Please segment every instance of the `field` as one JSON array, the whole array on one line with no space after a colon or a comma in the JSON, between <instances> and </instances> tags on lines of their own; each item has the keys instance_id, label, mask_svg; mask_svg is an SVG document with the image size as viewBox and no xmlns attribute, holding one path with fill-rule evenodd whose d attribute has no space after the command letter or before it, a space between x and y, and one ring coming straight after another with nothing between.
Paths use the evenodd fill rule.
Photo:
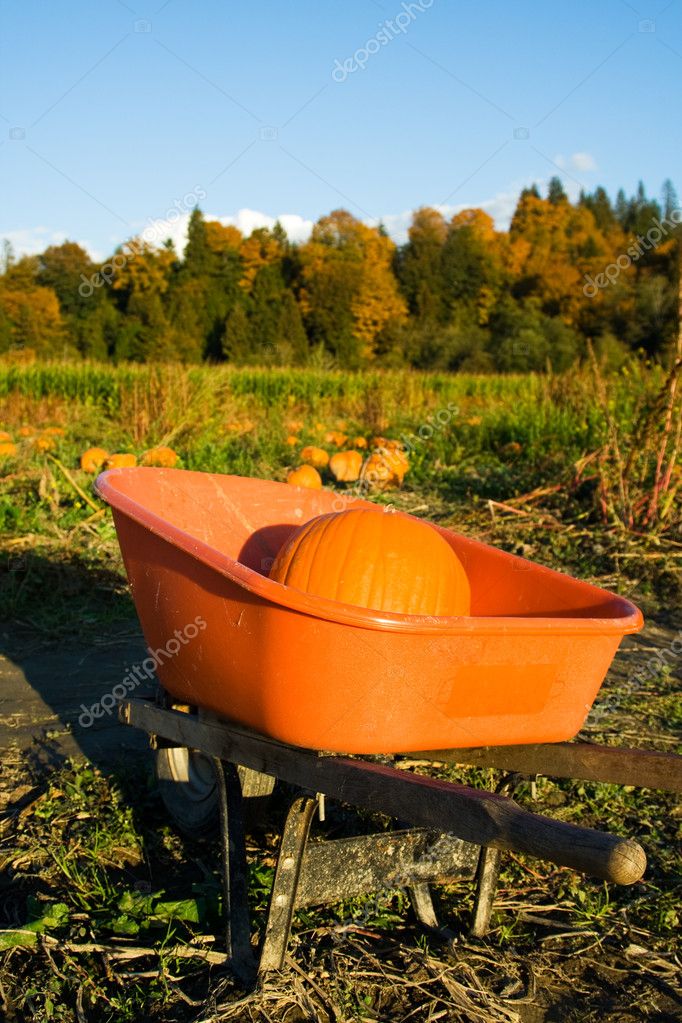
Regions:
<instances>
[{"instance_id":1,"label":"field","mask_svg":"<svg viewBox=\"0 0 682 1023\"><path fill-rule=\"evenodd\" d=\"M139 456L156 445L171 446L185 469L225 472L284 480L307 444L337 449L329 434L401 440L410 467L401 486L366 489L369 496L622 593L640 604L648 630L626 643L586 723L583 738L682 753L679 643L681 620L680 402L676 376L634 364L609 377L591 365L564 375L475 376L381 371L353 374L331 369L128 366L38 362L0 364L0 425L17 449L0 458L0 629L52 653L76 637L84 648L135 626L110 515L91 491L93 476L81 470L78 457L89 446ZM619 890L538 861L506 856L491 932L484 940L466 936L472 893L469 883L441 889L441 915L456 935L450 945L420 933L398 894L298 915L288 968L256 996L245 997L221 968L216 847L182 838L167 825L150 773L144 782L124 765L108 773L78 761L40 767L7 744L1 788L6 812L0 840L0 1002L7 1020L366 1020L455 1021L661 1023L682 1018L680 951L680 807L665 793L574 781L521 780L515 798L538 812L636 837L645 846L650 863L644 881ZM252 900L262 925L277 835L266 827L250 837ZM441 775L488 787L499 785L501 772L442 768ZM337 834L349 824L340 810L325 826ZM323 484L352 492L360 484L337 484L326 472Z\"/></svg>"}]
</instances>

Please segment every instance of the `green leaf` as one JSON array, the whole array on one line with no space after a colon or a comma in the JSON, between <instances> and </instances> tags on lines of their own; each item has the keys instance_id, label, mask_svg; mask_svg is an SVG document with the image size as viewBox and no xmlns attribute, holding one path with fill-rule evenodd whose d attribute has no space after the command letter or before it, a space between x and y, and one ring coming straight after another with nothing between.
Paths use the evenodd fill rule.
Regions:
<instances>
[{"instance_id":1,"label":"green leaf","mask_svg":"<svg viewBox=\"0 0 682 1023\"><path fill-rule=\"evenodd\" d=\"M124 914L111 921L110 925L115 934L130 936L135 936L139 933L140 927L139 923L135 920Z\"/></svg>"},{"instance_id":2,"label":"green leaf","mask_svg":"<svg viewBox=\"0 0 682 1023\"><path fill-rule=\"evenodd\" d=\"M17 929L15 930L4 930L0 931L0 951L15 947L33 947L37 946L37 935L35 931L31 931L24 929Z\"/></svg>"},{"instance_id":3,"label":"green leaf","mask_svg":"<svg viewBox=\"0 0 682 1023\"><path fill-rule=\"evenodd\" d=\"M24 929L39 933L49 929L54 929L64 926L69 921L69 907L63 903L42 904L32 897L27 900L28 914L30 918L30 922L26 924ZM42 915L36 916L39 910Z\"/></svg>"},{"instance_id":4,"label":"green leaf","mask_svg":"<svg viewBox=\"0 0 682 1023\"><path fill-rule=\"evenodd\" d=\"M159 920L169 920L174 919L194 923L201 923L206 918L206 904L204 898L188 899L183 900L158 902L154 909L153 918Z\"/></svg>"}]
</instances>

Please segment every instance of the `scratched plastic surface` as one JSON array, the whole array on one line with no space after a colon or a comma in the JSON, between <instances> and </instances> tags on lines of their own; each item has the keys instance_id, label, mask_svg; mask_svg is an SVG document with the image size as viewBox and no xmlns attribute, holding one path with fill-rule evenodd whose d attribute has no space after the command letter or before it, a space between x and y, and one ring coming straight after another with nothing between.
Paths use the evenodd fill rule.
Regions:
<instances>
[{"instance_id":1,"label":"scratched plastic surface","mask_svg":"<svg viewBox=\"0 0 682 1023\"><path fill-rule=\"evenodd\" d=\"M382 613L318 598L268 579L272 559L292 531L315 515L340 509L339 494L247 478L168 469L136 468L104 472L95 483L99 494L110 503L132 593L147 644L156 654L160 682L178 701L202 707L279 740L306 747L360 753L558 741L572 738L583 724L623 635L640 630L642 614L629 600L444 529L439 530L464 563L472 588L472 616L433 618ZM358 499L341 507L366 504Z\"/></svg>"}]
</instances>

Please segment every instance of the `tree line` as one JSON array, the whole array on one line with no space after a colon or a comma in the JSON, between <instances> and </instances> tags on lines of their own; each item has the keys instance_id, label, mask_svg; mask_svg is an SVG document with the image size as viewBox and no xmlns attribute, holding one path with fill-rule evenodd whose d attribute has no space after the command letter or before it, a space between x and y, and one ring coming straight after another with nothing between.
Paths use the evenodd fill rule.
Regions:
<instances>
[{"instance_id":1,"label":"tree line","mask_svg":"<svg viewBox=\"0 0 682 1023\"><path fill-rule=\"evenodd\" d=\"M147 361L167 360L332 366L355 369L371 364L480 372L565 369L584 356L588 338L609 364L617 365L633 351L653 359L663 358L677 334L681 210L671 182L665 182L660 201L647 197L642 184L630 199L621 190L613 202L601 186L571 202L556 177L543 197L536 186L521 191L508 231L497 231L491 217L481 209L466 209L447 219L435 208L423 207L414 212L406 243L397 247L381 225L372 228L341 209L319 219L306 243L292 244L279 224L243 235L237 228L206 219L197 207L191 214L185 251L178 255L170 240L158 247L138 238L120 247L101 265L74 241L52 246L39 255L16 258L7 244L0 270L0 354Z\"/></svg>"}]
</instances>

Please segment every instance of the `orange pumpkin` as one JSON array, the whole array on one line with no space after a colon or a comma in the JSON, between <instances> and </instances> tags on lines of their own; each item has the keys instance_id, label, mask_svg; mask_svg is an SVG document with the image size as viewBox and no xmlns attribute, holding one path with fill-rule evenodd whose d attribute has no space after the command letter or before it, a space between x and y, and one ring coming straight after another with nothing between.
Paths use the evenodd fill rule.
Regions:
<instances>
[{"instance_id":1,"label":"orange pumpkin","mask_svg":"<svg viewBox=\"0 0 682 1023\"><path fill-rule=\"evenodd\" d=\"M513 457L517 456L521 453L522 449L521 445L516 441L511 441L504 445L501 450L504 455L512 456Z\"/></svg>"},{"instance_id":2,"label":"orange pumpkin","mask_svg":"<svg viewBox=\"0 0 682 1023\"><path fill-rule=\"evenodd\" d=\"M91 447L84 452L80 458L80 466L82 470L91 474L96 474L104 465L110 454L104 449L97 447Z\"/></svg>"},{"instance_id":3,"label":"orange pumpkin","mask_svg":"<svg viewBox=\"0 0 682 1023\"><path fill-rule=\"evenodd\" d=\"M292 434L296 434L300 433L304 426L303 422L299 420L291 420L286 423L287 428Z\"/></svg>"},{"instance_id":4,"label":"orange pumpkin","mask_svg":"<svg viewBox=\"0 0 682 1023\"><path fill-rule=\"evenodd\" d=\"M225 429L230 432L237 433L245 433L249 432L254 428L254 424L248 419L242 422L234 421L227 423Z\"/></svg>"},{"instance_id":5,"label":"orange pumpkin","mask_svg":"<svg viewBox=\"0 0 682 1023\"><path fill-rule=\"evenodd\" d=\"M137 466L137 459L135 455L130 453L117 453L109 456L105 463L105 468L110 469L132 467Z\"/></svg>"},{"instance_id":6,"label":"orange pumpkin","mask_svg":"<svg viewBox=\"0 0 682 1023\"><path fill-rule=\"evenodd\" d=\"M329 462L329 455L324 449L314 446L307 446L302 449L300 456L302 461L311 465L317 468L325 468Z\"/></svg>"},{"instance_id":7,"label":"orange pumpkin","mask_svg":"<svg viewBox=\"0 0 682 1023\"><path fill-rule=\"evenodd\" d=\"M54 437L43 434L33 440L33 444L37 450L46 452L54 449L55 445Z\"/></svg>"},{"instance_id":8,"label":"orange pumpkin","mask_svg":"<svg viewBox=\"0 0 682 1023\"><path fill-rule=\"evenodd\" d=\"M287 482L292 485L314 489L320 489L322 486L322 481L320 475L313 466L305 464L290 472L287 477Z\"/></svg>"},{"instance_id":9,"label":"orange pumpkin","mask_svg":"<svg viewBox=\"0 0 682 1023\"><path fill-rule=\"evenodd\" d=\"M145 451L141 459L141 464L145 466L151 466L171 468L175 467L179 459L178 455L174 450L169 447L163 446L158 446Z\"/></svg>"},{"instance_id":10,"label":"orange pumpkin","mask_svg":"<svg viewBox=\"0 0 682 1023\"><path fill-rule=\"evenodd\" d=\"M0 441L0 457L11 457L17 455L17 445L10 441Z\"/></svg>"},{"instance_id":11,"label":"orange pumpkin","mask_svg":"<svg viewBox=\"0 0 682 1023\"><path fill-rule=\"evenodd\" d=\"M277 555L270 571L270 577L278 582L328 599L379 611L419 615L466 615L470 613L470 586L461 562L446 540L430 524L402 513L371 509L356 509L319 516L309 521L292 535Z\"/></svg>"},{"instance_id":12,"label":"orange pumpkin","mask_svg":"<svg viewBox=\"0 0 682 1023\"><path fill-rule=\"evenodd\" d=\"M19 436L26 438L32 437L35 435L35 431L32 427L24 425L25 426L20 427L18 431Z\"/></svg>"},{"instance_id":13,"label":"orange pumpkin","mask_svg":"<svg viewBox=\"0 0 682 1023\"><path fill-rule=\"evenodd\" d=\"M346 482L353 482L359 479L362 466L362 456L359 452L352 450L335 453L331 458L329 464L329 468L332 474L337 481Z\"/></svg>"},{"instance_id":14,"label":"orange pumpkin","mask_svg":"<svg viewBox=\"0 0 682 1023\"><path fill-rule=\"evenodd\" d=\"M299 439L295 434L289 434L286 439L286 444L292 447L298 445Z\"/></svg>"},{"instance_id":15,"label":"orange pumpkin","mask_svg":"<svg viewBox=\"0 0 682 1023\"><path fill-rule=\"evenodd\" d=\"M350 445L354 448L362 449L366 449L368 447L368 443L365 437L360 435L353 438Z\"/></svg>"},{"instance_id":16,"label":"orange pumpkin","mask_svg":"<svg viewBox=\"0 0 682 1023\"><path fill-rule=\"evenodd\" d=\"M4 431L0 431L0 443L8 442L12 442L12 436L8 432Z\"/></svg>"},{"instance_id":17,"label":"orange pumpkin","mask_svg":"<svg viewBox=\"0 0 682 1023\"><path fill-rule=\"evenodd\" d=\"M49 436L60 437L65 436L65 430L60 427L49 427L42 431L43 435Z\"/></svg>"},{"instance_id":18,"label":"orange pumpkin","mask_svg":"<svg viewBox=\"0 0 682 1023\"><path fill-rule=\"evenodd\" d=\"M342 447L346 443L348 439L347 435L338 431L330 431L325 434L325 443L333 445L337 447Z\"/></svg>"},{"instance_id":19,"label":"orange pumpkin","mask_svg":"<svg viewBox=\"0 0 682 1023\"><path fill-rule=\"evenodd\" d=\"M402 450L384 450L376 451L369 455L362 468L361 477L368 485L380 490L385 489L393 485L402 485L404 477L409 469L409 461Z\"/></svg>"}]
</instances>

